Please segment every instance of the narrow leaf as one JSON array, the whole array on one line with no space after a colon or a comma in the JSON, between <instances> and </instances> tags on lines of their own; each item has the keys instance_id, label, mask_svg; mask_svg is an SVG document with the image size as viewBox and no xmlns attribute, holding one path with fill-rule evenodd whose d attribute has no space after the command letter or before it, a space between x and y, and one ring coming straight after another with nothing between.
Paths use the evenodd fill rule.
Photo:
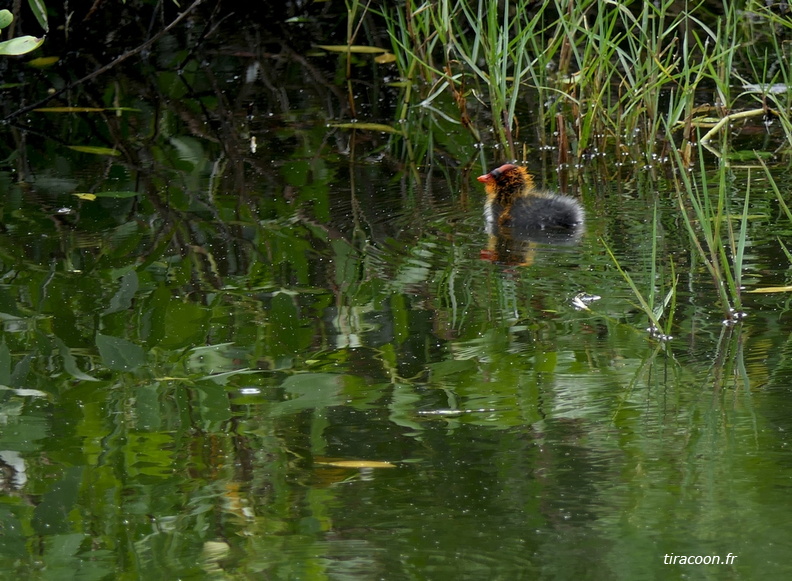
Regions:
<instances>
[{"instance_id":1,"label":"narrow leaf","mask_svg":"<svg viewBox=\"0 0 792 581\"><path fill-rule=\"evenodd\" d=\"M357 53L378 54L387 52L387 49L372 46L352 45L351 46L345 45L317 45L317 47L330 52Z\"/></svg>"},{"instance_id":2,"label":"narrow leaf","mask_svg":"<svg viewBox=\"0 0 792 581\"><path fill-rule=\"evenodd\" d=\"M315 464L320 465L347 468L394 468L397 466L389 462L357 460L343 460L341 461L330 461L324 462L316 461Z\"/></svg>"},{"instance_id":3,"label":"narrow leaf","mask_svg":"<svg viewBox=\"0 0 792 581\"><path fill-rule=\"evenodd\" d=\"M745 291L745 292L750 293L767 293L788 292L792 292L792 286L780 286L778 287L762 287Z\"/></svg>"},{"instance_id":4,"label":"narrow leaf","mask_svg":"<svg viewBox=\"0 0 792 581\"><path fill-rule=\"evenodd\" d=\"M29 5L34 15L42 28L45 32L49 32L48 20L46 7L43 0L28 0Z\"/></svg>"},{"instance_id":5,"label":"narrow leaf","mask_svg":"<svg viewBox=\"0 0 792 581\"><path fill-rule=\"evenodd\" d=\"M376 131L399 134L402 132L391 126L383 124L373 123L337 123L335 124L330 124L331 127L346 129L356 129Z\"/></svg>"},{"instance_id":6,"label":"narrow leaf","mask_svg":"<svg viewBox=\"0 0 792 581\"><path fill-rule=\"evenodd\" d=\"M104 147L94 146L86 146L75 145L71 146L67 146L71 149L75 151L92 154L98 155L119 156L121 154L117 150Z\"/></svg>"},{"instance_id":7,"label":"narrow leaf","mask_svg":"<svg viewBox=\"0 0 792 581\"><path fill-rule=\"evenodd\" d=\"M98 198L130 198L138 196L138 193L133 191L110 191L106 192L97 192L93 195Z\"/></svg>"},{"instance_id":8,"label":"narrow leaf","mask_svg":"<svg viewBox=\"0 0 792 581\"><path fill-rule=\"evenodd\" d=\"M60 107L52 107L38 108L33 110L37 112L60 113L70 113L93 112L100 112L106 110L102 108L90 107L76 107L62 106Z\"/></svg>"},{"instance_id":9,"label":"narrow leaf","mask_svg":"<svg viewBox=\"0 0 792 581\"><path fill-rule=\"evenodd\" d=\"M37 112L54 113L72 113L95 112L104 112L102 111L117 112L127 111L134 112L138 112L138 109L127 107L114 107L106 108L63 106L59 106L55 107L44 107L33 109Z\"/></svg>"}]
</instances>

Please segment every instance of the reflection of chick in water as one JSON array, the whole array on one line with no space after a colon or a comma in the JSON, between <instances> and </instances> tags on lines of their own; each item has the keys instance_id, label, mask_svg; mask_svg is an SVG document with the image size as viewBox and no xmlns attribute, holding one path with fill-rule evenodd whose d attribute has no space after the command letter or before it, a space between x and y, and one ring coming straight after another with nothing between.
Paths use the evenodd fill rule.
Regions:
<instances>
[{"instance_id":1,"label":"reflection of chick in water","mask_svg":"<svg viewBox=\"0 0 792 581\"><path fill-rule=\"evenodd\" d=\"M532 260L534 243L569 246L577 243L583 231L584 213L582 206L574 199L568 196L536 189L532 177L525 168L509 164L505 164L476 179L484 184L487 196L484 211L488 232L491 236L488 252L485 257L490 260L515 264L529 264Z\"/></svg>"}]
</instances>

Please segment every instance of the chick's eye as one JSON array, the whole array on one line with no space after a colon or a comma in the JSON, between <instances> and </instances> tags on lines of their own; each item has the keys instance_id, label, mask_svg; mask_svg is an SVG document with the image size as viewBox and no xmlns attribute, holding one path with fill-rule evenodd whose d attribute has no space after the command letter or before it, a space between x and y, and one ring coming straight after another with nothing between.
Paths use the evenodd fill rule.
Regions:
<instances>
[{"instance_id":1,"label":"chick's eye","mask_svg":"<svg viewBox=\"0 0 792 581\"><path fill-rule=\"evenodd\" d=\"M499 177L502 173L503 172L499 169L495 169L491 171L490 174L491 175L495 178Z\"/></svg>"}]
</instances>

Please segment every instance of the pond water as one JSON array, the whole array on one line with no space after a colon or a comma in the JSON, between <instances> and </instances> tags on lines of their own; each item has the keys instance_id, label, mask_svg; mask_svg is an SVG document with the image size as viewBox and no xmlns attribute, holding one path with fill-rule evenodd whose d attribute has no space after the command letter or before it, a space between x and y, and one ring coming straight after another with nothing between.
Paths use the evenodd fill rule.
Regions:
<instances>
[{"instance_id":1,"label":"pond water","mask_svg":"<svg viewBox=\"0 0 792 581\"><path fill-rule=\"evenodd\" d=\"M498 244L484 231L482 186L474 178L502 161L494 147L451 156L442 140L463 150L470 140L450 130L436 137L437 154L426 166L411 165L383 153L389 134L328 126L327 93L310 85L303 60L244 80L257 58L247 53L214 52L211 70L172 68L184 55L170 44L159 49L159 63L139 63L148 78L125 71L112 80L130 111L117 114L30 113L24 128L11 127L16 153L2 167L0 402L0 568L9 576L49 579L720 579L787 578L792 572L792 471L788 293L742 293L744 318L727 319L716 288L685 227L669 165L617 167L604 159L556 171L552 149L535 149L528 163L540 182L581 199L588 217L578 244ZM760 165L728 169L728 204L737 228L746 191L750 191L742 285L747 290L786 285L791 263L781 243L791 228ZM658 303L675 288L670 341L653 336L637 296L619 269ZM98 155L64 146L114 143L121 156ZM691 177L719 188L715 160ZM775 165L771 172L786 197L789 172Z\"/></svg>"}]
</instances>

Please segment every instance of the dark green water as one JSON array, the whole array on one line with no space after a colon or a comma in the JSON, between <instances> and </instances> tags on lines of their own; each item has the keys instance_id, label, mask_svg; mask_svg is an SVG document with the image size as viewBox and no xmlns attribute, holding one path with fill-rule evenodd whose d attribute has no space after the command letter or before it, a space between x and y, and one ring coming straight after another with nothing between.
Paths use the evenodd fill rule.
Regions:
<instances>
[{"instance_id":1,"label":"dark green water","mask_svg":"<svg viewBox=\"0 0 792 581\"><path fill-rule=\"evenodd\" d=\"M681 290L675 339L664 345L651 341L630 292L597 238L607 237L636 278L644 277L648 258L646 199L658 192L580 188L591 220L579 247L536 249L530 266L503 266L479 258L487 242L476 197L466 205L440 181L431 195L416 191L406 198L397 174L379 164L326 163L327 180L309 179L301 189L317 196L310 220L287 208L279 214L264 214L287 187L284 166L272 173L269 197L217 196L216 204L240 235L203 239L205 254L167 254L148 265L125 253L124 229L144 248L156 234L117 212L126 202L107 203L101 213L121 223L81 238L26 203L7 213L3 294L4 338L1 350L4 488L2 511L4 568L56 579L76 572L90 578L173 578L392 579L751 578L758 569L780 579L788 569L790 521L789 391L786 352L788 310L783 294L750 299L744 323L724 327L703 283ZM756 232L748 271L761 283L783 280L789 265L773 265L773 232ZM738 555L731 565L664 565L664 555L727 556ZM686 242L680 232L666 234L682 280L694 280L678 247ZM388 462L394 467L339 468L333 461ZM573 306L578 292L602 296L585 311ZM367 187L350 192L350 171ZM610 199L619 199L618 220L607 212ZM673 206L663 209L664 221L674 223Z\"/></svg>"},{"instance_id":2,"label":"dark green water","mask_svg":"<svg viewBox=\"0 0 792 581\"><path fill-rule=\"evenodd\" d=\"M435 162L416 168L382 152L389 135L327 127L327 87L318 89L294 62L283 71L263 56L265 81L242 82L255 57L212 53L212 74L186 65L183 82L172 70L184 55L165 46L157 64L143 63L147 78L118 75L124 105L136 111L97 116L31 113L25 129L9 128L14 147L1 172L2 226L0 233L0 486L0 569L7 578L64 579L784 579L792 573L792 474L789 333L792 324L787 293L743 294L745 320L726 325L717 294L681 220L676 194L664 177L668 166L618 168L606 160L557 173L546 151L535 150L529 163L548 188L565 181L587 210L586 230L577 246L523 246L501 263L485 259L490 245L481 214L483 195L474 177L501 160L491 147L453 160L437 135ZM788 284L791 265L780 244L791 228L758 166L729 170L729 203L738 215L749 183L751 200L743 283L746 289ZM678 276L672 341L652 340L634 294L606 251L604 242L646 295L653 286L659 302ZM64 145L120 143L121 156L98 156L66 149ZM682 564L680 557L697 557L722 564ZM787 169L772 169L780 185L790 182ZM655 214L658 256L651 271ZM576 297L601 297L581 306ZM93 201L74 193L104 194Z\"/></svg>"}]
</instances>

